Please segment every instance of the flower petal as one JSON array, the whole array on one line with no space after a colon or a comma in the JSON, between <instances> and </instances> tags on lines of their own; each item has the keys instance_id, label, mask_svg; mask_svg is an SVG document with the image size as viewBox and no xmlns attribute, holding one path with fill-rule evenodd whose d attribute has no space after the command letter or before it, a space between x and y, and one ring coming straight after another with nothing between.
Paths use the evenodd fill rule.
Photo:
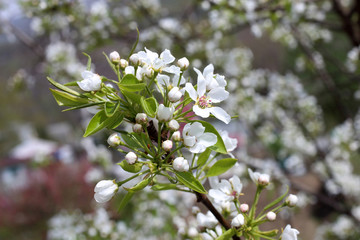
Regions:
<instances>
[{"instance_id":1,"label":"flower petal","mask_svg":"<svg viewBox=\"0 0 360 240\"><path fill-rule=\"evenodd\" d=\"M215 134L207 132L204 133L204 134L197 138L198 143L199 143L205 146L206 147L212 146L213 145L217 143L217 136Z\"/></svg>"},{"instance_id":2,"label":"flower petal","mask_svg":"<svg viewBox=\"0 0 360 240\"><path fill-rule=\"evenodd\" d=\"M218 119L222 121L227 124L231 121L231 116L225 111L221 108L219 107L212 107L210 108L209 108L211 113Z\"/></svg>"},{"instance_id":3,"label":"flower petal","mask_svg":"<svg viewBox=\"0 0 360 240\"><path fill-rule=\"evenodd\" d=\"M168 49L166 49L160 54L160 58L163 59L164 63L167 64L172 63L175 59L175 58Z\"/></svg>"},{"instance_id":4,"label":"flower petal","mask_svg":"<svg viewBox=\"0 0 360 240\"><path fill-rule=\"evenodd\" d=\"M205 130L205 128L202 124L198 122L193 122L195 123L192 123L189 129L189 133L191 136L195 136L197 138L203 135Z\"/></svg>"},{"instance_id":5,"label":"flower petal","mask_svg":"<svg viewBox=\"0 0 360 240\"><path fill-rule=\"evenodd\" d=\"M204 118L208 118L210 115L210 111L211 113L210 109L212 108L204 108L204 109L199 107L198 105L194 105L193 108L194 113L199 116Z\"/></svg>"},{"instance_id":6,"label":"flower petal","mask_svg":"<svg viewBox=\"0 0 360 240\"><path fill-rule=\"evenodd\" d=\"M228 92L223 88L218 87L211 90L210 91L207 95L213 103L218 103L228 98L229 94L229 92Z\"/></svg>"},{"instance_id":7,"label":"flower petal","mask_svg":"<svg viewBox=\"0 0 360 240\"><path fill-rule=\"evenodd\" d=\"M184 88L188 93L190 97L193 101L196 101L197 99L197 94L195 89L191 83L186 83L185 87Z\"/></svg>"}]
</instances>

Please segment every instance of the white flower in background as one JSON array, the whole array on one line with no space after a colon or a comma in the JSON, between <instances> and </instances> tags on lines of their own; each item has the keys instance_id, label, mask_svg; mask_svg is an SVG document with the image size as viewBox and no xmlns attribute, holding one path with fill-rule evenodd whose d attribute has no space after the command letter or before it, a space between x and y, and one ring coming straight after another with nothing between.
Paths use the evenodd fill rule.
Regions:
<instances>
[{"instance_id":1,"label":"white flower in background","mask_svg":"<svg viewBox=\"0 0 360 240\"><path fill-rule=\"evenodd\" d=\"M174 107L166 107L162 104L160 104L158 108L157 117L157 119L161 122L167 122L171 120L173 116L174 111Z\"/></svg>"},{"instance_id":2,"label":"white flower in background","mask_svg":"<svg viewBox=\"0 0 360 240\"><path fill-rule=\"evenodd\" d=\"M114 196L118 189L118 185L112 180L102 180L96 184L94 191L95 193L94 197L97 202L99 203L103 203L108 201Z\"/></svg>"},{"instance_id":3,"label":"white flower in background","mask_svg":"<svg viewBox=\"0 0 360 240\"><path fill-rule=\"evenodd\" d=\"M229 137L229 136L228 132L224 130L220 130L219 133L221 136L225 145L227 152L231 152L231 151L235 150L235 149L237 146L238 142L236 138L233 138Z\"/></svg>"},{"instance_id":4,"label":"white flower in background","mask_svg":"<svg viewBox=\"0 0 360 240\"><path fill-rule=\"evenodd\" d=\"M292 226L288 224L284 230L282 234L282 240L297 240L297 236L299 233L299 231L297 229L293 228L290 227Z\"/></svg>"},{"instance_id":5,"label":"white flower in background","mask_svg":"<svg viewBox=\"0 0 360 240\"><path fill-rule=\"evenodd\" d=\"M285 201L288 206L292 207L296 206L296 205L298 201L298 197L295 195L291 194L287 197L286 201Z\"/></svg>"},{"instance_id":6,"label":"white flower in background","mask_svg":"<svg viewBox=\"0 0 360 240\"><path fill-rule=\"evenodd\" d=\"M193 153L200 153L205 151L207 147L209 147L217 143L217 137L215 134L211 133L205 132L205 127L203 127L201 123L197 122L193 122L195 123L189 123L185 125L183 131L184 145L190 148L189 150Z\"/></svg>"},{"instance_id":7,"label":"white flower in background","mask_svg":"<svg viewBox=\"0 0 360 240\"><path fill-rule=\"evenodd\" d=\"M182 157L177 157L173 162L173 168L177 171L181 172L188 171L189 169L189 164L187 160Z\"/></svg>"},{"instance_id":8,"label":"white flower in background","mask_svg":"<svg viewBox=\"0 0 360 240\"><path fill-rule=\"evenodd\" d=\"M81 75L83 78L83 80L79 82L77 82L78 86L84 91L95 91L100 90L102 81L101 80L100 76L97 74L95 74L90 71L83 71Z\"/></svg>"},{"instance_id":9,"label":"white flower in background","mask_svg":"<svg viewBox=\"0 0 360 240\"><path fill-rule=\"evenodd\" d=\"M251 180L252 178L252 181L258 185L262 185L265 186L269 184L270 180L270 176L267 174L262 174L258 172L253 172L249 167L248 172L249 173Z\"/></svg>"},{"instance_id":10,"label":"white flower in background","mask_svg":"<svg viewBox=\"0 0 360 240\"><path fill-rule=\"evenodd\" d=\"M218 221L213 214L212 214L209 210L205 216L203 213L198 213L196 218L198 223L200 227L203 227L210 228L210 229L215 227L218 222Z\"/></svg>"},{"instance_id":11,"label":"white flower in background","mask_svg":"<svg viewBox=\"0 0 360 240\"><path fill-rule=\"evenodd\" d=\"M175 58L168 49L166 49L161 53L159 58L158 53L153 52L145 48L145 51L141 51L137 53L137 55L142 63L153 69L154 71L159 72L166 71L164 72L172 73L180 76L180 72L181 72L179 67L173 66L168 67L167 65L171 63L175 60Z\"/></svg>"},{"instance_id":12,"label":"white flower in background","mask_svg":"<svg viewBox=\"0 0 360 240\"><path fill-rule=\"evenodd\" d=\"M209 79L205 79L205 78L198 70L197 87L197 91L191 83L186 83L185 87L184 89L188 92L191 99L195 101L195 105L192 108L195 114L199 116L204 118L208 118L211 114L220 120L227 124L231 121L231 116L225 111L219 107L213 107L212 103L219 103L227 98L229 94L224 87L220 87L219 85L214 87L216 84L212 84ZM208 86L210 89L209 93L206 91ZM209 81L209 85L207 86L207 81Z\"/></svg>"},{"instance_id":13,"label":"white flower in background","mask_svg":"<svg viewBox=\"0 0 360 240\"><path fill-rule=\"evenodd\" d=\"M229 202L232 201L240 196L242 189L242 185L239 178L237 176L233 176L232 178L228 180L222 179L220 183L216 183L214 187L214 188L209 190L209 196L213 199L214 199L215 203Z\"/></svg>"},{"instance_id":14,"label":"white flower in background","mask_svg":"<svg viewBox=\"0 0 360 240\"><path fill-rule=\"evenodd\" d=\"M133 165L131 164L135 164L138 159L138 156L133 152L128 152L125 157L125 161L126 160L128 164Z\"/></svg>"},{"instance_id":15,"label":"white flower in background","mask_svg":"<svg viewBox=\"0 0 360 240\"><path fill-rule=\"evenodd\" d=\"M182 93L178 87L173 87L168 93L168 97L171 102L176 102L180 100L183 94Z\"/></svg>"},{"instance_id":16,"label":"white flower in background","mask_svg":"<svg viewBox=\"0 0 360 240\"><path fill-rule=\"evenodd\" d=\"M238 214L231 222L231 226L234 227L239 227L243 225L245 221L244 216L242 214Z\"/></svg>"}]
</instances>

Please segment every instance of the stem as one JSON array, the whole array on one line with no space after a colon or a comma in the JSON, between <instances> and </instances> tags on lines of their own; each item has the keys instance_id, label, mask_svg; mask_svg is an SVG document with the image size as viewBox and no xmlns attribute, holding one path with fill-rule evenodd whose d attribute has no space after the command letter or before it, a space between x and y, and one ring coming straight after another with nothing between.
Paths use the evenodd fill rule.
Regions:
<instances>
[{"instance_id":1,"label":"stem","mask_svg":"<svg viewBox=\"0 0 360 240\"><path fill-rule=\"evenodd\" d=\"M147 171L141 172L139 173L134 175L127 179L123 181L121 181L117 183L118 185L119 186L120 186L129 181L133 179L146 173L150 172L150 170L145 170Z\"/></svg>"},{"instance_id":2,"label":"stem","mask_svg":"<svg viewBox=\"0 0 360 240\"><path fill-rule=\"evenodd\" d=\"M250 211L249 218L252 219L253 219L255 214L256 208L259 198L262 188L261 186L258 186L256 192L253 204Z\"/></svg>"}]
</instances>

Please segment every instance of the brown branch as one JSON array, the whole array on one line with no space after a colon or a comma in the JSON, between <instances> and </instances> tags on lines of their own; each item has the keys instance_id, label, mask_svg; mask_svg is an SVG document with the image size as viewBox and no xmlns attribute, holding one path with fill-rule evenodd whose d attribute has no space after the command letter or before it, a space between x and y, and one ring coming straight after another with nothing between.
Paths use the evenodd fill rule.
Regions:
<instances>
[{"instance_id":1,"label":"brown branch","mask_svg":"<svg viewBox=\"0 0 360 240\"><path fill-rule=\"evenodd\" d=\"M225 219L217 210L213 205L206 195L198 192L195 192L197 198L197 202L199 202L203 203L216 218L223 227L227 230L231 228L231 226ZM233 236L232 239L235 240L240 240L240 237L236 236Z\"/></svg>"}]
</instances>

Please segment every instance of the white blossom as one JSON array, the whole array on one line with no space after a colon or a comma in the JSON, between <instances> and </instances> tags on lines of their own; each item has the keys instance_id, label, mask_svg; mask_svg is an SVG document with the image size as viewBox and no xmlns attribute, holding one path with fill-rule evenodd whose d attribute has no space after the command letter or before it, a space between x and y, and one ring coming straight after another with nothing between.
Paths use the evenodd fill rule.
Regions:
<instances>
[{"instance_id":1,"label":"white blossom","mask_svg":"<svg viewBox=\"0 0 360 240\"><path fill-rule=\"evenodd\" d=\"M81 75L83 78L83 80L79 82L77 82L78 86L84 91L95 91L100 90L102 81L101 80L100 76L97 74L95 74L90 71L83 71Z\"/></svg>"},{"instance_id":2,"label":"white blossom","mask_svg":"<svg viewBox=\"0 0 360 240\"><path fill-rule=\"evenodd\" d=\"M96 184L94 191L95 193L94 197L97 202L99 203L103 203L108 201L114 196L118 189L118 186L114 181L110 180L102 180Z\"/></svg>"},{"instance_id":3,"label":"white blossom","mask_svg":"<svg viewBox=\"0 0 360 240\"><path fill-rule=\"evenodd\" d=\"M217 143L217 137L214 133L205 132L205 127L203 127L201 123L197 122L193 122L195 123L189 123L185 125L183 131L184 145L187 146L192 153L200 153L205 151L207 147L209 147Z\"/></svg>"},{"instance_id":4,"label":"white blossom","mask_svg":"<svg viewBox=\"0 0 360 240\"><path fill-rule=\"evenodd\" d=\"M114 63L119 63L120 59L120 56L118 52L116 51L114 51L110 53L109 56L110 60Z\"/></svg>"},{"instance_id":5,"label":"white blossom","mask_svg":"<svg viewBox=\"0 0 360 240\"><path fill-rule=\"evenodd\" d=\"M203 213L198 213L196 218L199 225L199 226L203 227L210 228L210 229L215 227L218 222L218 221L213 214L212 214L209 210L205 216Z\"/></svg>"},{"instance_id":6,"label":"white blossom","mask_svg":"<svg viewBox=\"0 0 360 240\"><path fill-rule=\"evenodd\" d=\"M220 183L215 184L214 189L210 189L209 192L209 196L213 199L214 199L215 203L229 202L232 201L240 196L242 189L242 185L239 178L240 177L234 176L232 178L228 180L222 179Z\"/></svg>"},{"instance_id":7,"label":"white blossom","mask_svg":"<svg viewBox=\"0 0 360 240\"><path fill-rule=\"evenodd\" d=\"M138 161L138 156L133 152L128 152L125 157L125 161L126 160L128 164L132 165L132 164L136 163L137 159Z\"/></svg>"},{"instance_id":8,"label":"white blossom","mask_svg":"<svg viewBox=\"0 0 360 240\"><path fill-rule=\"evenodd\" d=\"M232 219L231 224L232 227L239 227L243 225L245 221L244 216L242 214L238 214L235 218Z\"/></svg>"},{"instance_id":9,"label":"white blossom","mask_svg":"<svg viewBox=\"0 0 360 240\"><path fill-rule=\"evenodd\" d=\"M292 226L288 224L284 230L282 234L282 240L297 240L297 236L299 233L299 231L297 229L293 228L290 227Z\"/></svg>"},{"instance_id":10,"label":"white blossom","mask_svg":"<svg viewBox=\"0 0 360 240\"><path fill-rule=\"evenodd\" d=\"M270 176L267 174L262 174L258 172L253 172L249 167L248 172L249 173L251 180L252 178L252 181L258 185L262 185L264 186L268 185L270 180Z\"/></svg>"},{"instance_id":11,"label":"white blossom","mask_svg":"<svg viewBox=\"0 0 360 240\"><path fill-rule=\"evenodd\" d=\"M176 102L180 100L183 94L182 93L178 87L173 87L168 93L168 97L171 102Z\"/></svg>"},{"instance_id":12,"label":"white blossom","mask_svg":"<svg viewBox=\"0 0 360 240\"><path fill-rule=\"evenodd\" d=\"M119 146L121 143L121 138L119 133L114 133L112 134L108 137L107 142L110 146L115 147Z\"/></svg>"},{"instance_id":13,"label":"white blossom","mask_svg":"<svg viewBox=\"0 0 360 240\"><path fill-rule=\"evenodd\" d=\"M167 140L163 142L162 145L162 149L167 152L171 151L171 150L173 146L173 142L171 140Z\"/></svg>"},{"instance_id":14,"label":"white blossom","mask_svg":"<svg viewBox=\"0 0 360 240\"><path fill-rule=\"evenodd\" d=\"M174 107L166 107L162 104L160 104L158 108L157 115L157 119L161 122L167 122L171 120L173 116L174 111Z\"/></svg>"},{"instance_id":15,"label":"white blossom","mask_svg":"<svg viewBox=\"0 0 360 240\"><path fill-rule=\"evenodd\" d=\"M168 126L169 125L170 130L175 131L177 131L178 130L180 126L178 122L179 121L177 121L174 119L173 119L169 122Z\"/></svg>"},{"instance_id":16,"label":"white blossom","mask_svg":"<svg viewBox=\"0 0 360 240\"><path fill-rule=\"evenodd\" d=\"M188 171L189 169L189 164L187 160L182 157L178 157L174 159L173 164L173 168L177 171L181 172Z\"/></svg>"}]
</instances>

